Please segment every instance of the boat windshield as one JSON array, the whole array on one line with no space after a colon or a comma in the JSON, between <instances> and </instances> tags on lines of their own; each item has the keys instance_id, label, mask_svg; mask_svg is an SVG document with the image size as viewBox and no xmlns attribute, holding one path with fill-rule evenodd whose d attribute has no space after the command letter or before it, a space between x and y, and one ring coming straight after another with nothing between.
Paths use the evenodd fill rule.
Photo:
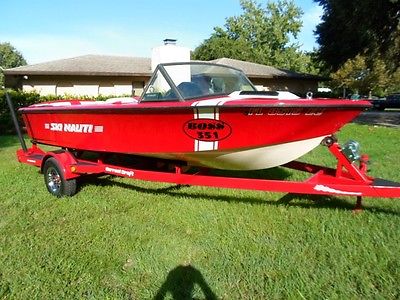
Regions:
<instances>
[{"instance_id":1,"label":"boat windshield","mask_svg":"<svg viewBox=\"0 0 400 300\"><path fill-rule=\"evenodd\" d=\"M190 63L160 64L156 69L148 85L141 96L142 101L174 101L178 100L182 101L196 98L200 98L218 95L224 95L229 94L235 91L255 91L256 89L243 72L237 69L222 65L207 63L192 62Z\"/></svg>"}]
</instances>

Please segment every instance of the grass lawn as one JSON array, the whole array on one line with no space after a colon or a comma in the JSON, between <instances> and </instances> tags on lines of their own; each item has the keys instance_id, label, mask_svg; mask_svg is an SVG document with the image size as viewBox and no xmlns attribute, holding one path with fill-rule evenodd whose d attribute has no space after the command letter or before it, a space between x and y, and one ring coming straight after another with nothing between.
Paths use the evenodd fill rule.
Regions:
<instances>
[{"instance_id":1,"label":"grass lawn","mask_svg":"<svg viewBox=\"0 0 400 300\"><path fill-rule=\"evenodd\" d=\"M178 189L173 185L107 177L84 181L78 194L71 198L56 199L47 192L41 175L36 168L18 163L14 154L19 144L15 137L0 136L0 299L193 299L280 299L284 298L299 299L400 299L400 199L364 199L364 213L356 215L351 213L355 198L289 196L284 194L197 187L185 187ZM350 124L338 136L342 143L352 137L361 143L363 151L371 155L370 175L400 181L400 159L399 152L400 130ZM309 162L333 165L334 161L322 146L301 159ZM300 178L299 173L282 171L278 168L271 171L292 179Z\"/></svg>"}]
</instances>

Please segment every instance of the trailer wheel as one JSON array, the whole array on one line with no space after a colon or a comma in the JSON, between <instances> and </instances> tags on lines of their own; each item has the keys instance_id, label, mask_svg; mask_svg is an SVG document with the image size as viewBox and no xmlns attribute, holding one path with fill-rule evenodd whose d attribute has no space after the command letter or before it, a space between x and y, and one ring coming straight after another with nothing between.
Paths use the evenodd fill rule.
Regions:
<instances>
[{"instance_id":1,"label":"trailer wheel","mask_svg":"<svg viewBox=\"0 0 400 300\"><path fill-rule=\"evenodd\" d=\"M329 136L325 137L321 142L321 145L329 147L330 146L334 143L337 142L337 138L334 136Z\"/></svg>"},{"instance_id":2,"label":"trailer wheel","mask_svg":"<svg viewBox=\"0 0 400 300\"><path fill-rule=\"evenodd\" d=\"M46 186L49 192L53 195L57 197L68 196L73 196L76 192L76 179L72 179L68 180L65 179L64 174L61 167L56 159L52 157L52 158L47 159L44 165L43 170L44 178Z\"/></svg>"}]
</instances>

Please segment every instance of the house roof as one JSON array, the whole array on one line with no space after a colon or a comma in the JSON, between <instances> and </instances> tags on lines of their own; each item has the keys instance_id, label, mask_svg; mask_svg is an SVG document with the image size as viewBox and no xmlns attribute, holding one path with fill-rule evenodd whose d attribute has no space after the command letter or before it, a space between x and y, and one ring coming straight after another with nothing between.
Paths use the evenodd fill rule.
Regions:
<instances>
[{"instance_id":1,"label":"house roof","mask_svg":"<svg viewBox=\"0 0 400 300\"><path fill-rule=\"evenodd\" d=\"M65 75L106 76L149 76L151 73L151 58L97 55L85 55L82 56L58 60L36 64L23 66L5 70L5 74L16 75Z\"/></svg>"},{"instance_id":2,"label":"house roof","mask_svg":"<svg viewBox=\"0 0 400 300\"><path fill-rule=\"evenodd\" d=\"M288 70L255 63L233 59L227 58L222 58L218 59L212 60L212 62L229 66L242 70L248 77L257 78L285 78L308 79L321 80L321 77L309 74L301 73L296 72Z\"/></svg>"},{"instance_id":3,"label":"house roof","mask_svg":"<svg viewBox=\"0 0 400 300\"><path fill-rule=\"evenodd\" d=\"M76 57L29 65L4 70L5 75L70 75L99 76L150 76L152 72L151 69L151 58L117 56L95 55L86 55ZM309 74L299 73L287 70L250 62L227 58L221 58L210 61L212 62L233 67L242 70L249 78L281 78L304 79L323 80L323 78Z\"/></svg>"}]
</instances>

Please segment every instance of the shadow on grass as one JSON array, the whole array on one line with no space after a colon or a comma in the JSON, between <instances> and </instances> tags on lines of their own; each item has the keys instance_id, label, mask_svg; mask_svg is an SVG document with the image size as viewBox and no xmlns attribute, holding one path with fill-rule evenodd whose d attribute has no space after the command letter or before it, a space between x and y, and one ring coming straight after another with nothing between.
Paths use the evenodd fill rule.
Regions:
<instances>
[{"instance_id":1,"label":"shadow on grass","mask_svg":"<svg viewBox=\"0 0 400 300\"><path fill-rule=\"evenodd\" d=\"M161 188L145 188L122 182L114 181L112 180L113 176L105 177L91 177L89 176L81 179L80 188L86 185L109 186L117 186L126 189L133 190L137 192L151 194L156 196L165 194L176 197L195 199L205 199L224 202L241 203L256 205L287 206L293 207L327 209L342 210L351 211L355 206L356 200L354 196L354 202L349 202L342 198L338 198L333 196L315 195L295 194L289 193L285 195L278 200L270 200L257 197L239 196L211 195L207 193L196 193L184 192L181 190L191 186L189 185L176 185L176 184ZM400 216L400 212L393 210L375 206L363 206L364 211L369 211L375 213L380 213L397 216Z\"/></svg>"},{"instance_id":2,"label":"shadow on grass","mask_svg":"<svg viewBox=\"0 0 400 300\"><path fill-rule=\"evenodd\" d=\"M2 148L5 148L9 147L19 145L18 137L15 135L0 135L0 152Z\"/></svg>"},{"instance_id":3,"label":"shadow on grass","mask_svg":"<svg viewBox=\"0 0 400 300\"><path fill-rule=\"evenodd\" d=\"M201 272L192 266L184 266L180 265L169 272L165 281L160 288L153 300L162 300L166 298L169 293L174 300L179 299L193 299L195 285L198 285L202 292L205 299L214 300L218 298L206 282Z\"/></svg>"},{"instance_id":4,"label":"shadow on grass","mask_svg":"<svg viewBox=\"0 0 400 300\"><path fill-rule=\"evenodd\" d=\"M210 171L210 175L219 176L235 177L242 178L260 179L273 178L279 180L283 180L288 178L293 175L293 172L283 168L277 167L272 168L259 170L243 171L228 170L224 170L214 169Z\"/></svg>"},{"instance_id":5,"label":"shadow on grass","mask_svg":"<svg viewBox=\"0 0 400 300\"><path fill-rule=\"evenodd\" d=\"M11 291L10 284L4 277L2 273L0 273L0 299L6 299L11 295Z\"/></svg>"}]
</instances>

